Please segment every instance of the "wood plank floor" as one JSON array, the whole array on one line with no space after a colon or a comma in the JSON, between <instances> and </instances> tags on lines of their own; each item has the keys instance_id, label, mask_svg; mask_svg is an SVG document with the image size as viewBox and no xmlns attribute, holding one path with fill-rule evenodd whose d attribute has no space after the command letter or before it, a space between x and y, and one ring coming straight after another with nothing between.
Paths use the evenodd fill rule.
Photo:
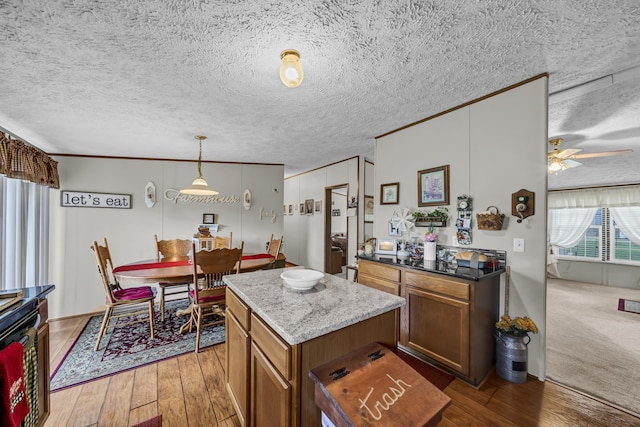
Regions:
<instances>
[{"instance_id":1,"label":"wood plank floor","mask_svg":"<svg viewBox=\"0 0 640 427\"><path fill-rule=\"evenodd\" d=\"M162 413L163 426L190 427L231 427L240 425L224 386L225 348L222 344L202 350L199 354L192 353L60 391L51 394L51 414L44 427L79 426L131 426ZM490 426L640 426L640 419L592 399L552 383L530 379L524 384L511 384L493 374L478 390L456 379L444 391L453 401L444 413L440 427ZM55 369L80 332L89 317L80 317L50 321L51 371Z\"/></svg>"}]
</instances>

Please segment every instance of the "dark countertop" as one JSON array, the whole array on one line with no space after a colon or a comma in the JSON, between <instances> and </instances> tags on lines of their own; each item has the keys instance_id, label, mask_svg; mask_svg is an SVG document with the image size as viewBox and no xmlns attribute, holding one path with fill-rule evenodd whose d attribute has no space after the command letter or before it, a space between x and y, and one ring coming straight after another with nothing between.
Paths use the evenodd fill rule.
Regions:
<instances>
[{"instance_id":1,"label":"dark countertop","mask_svg":"<svg viewBox=\"0 0 640 427\"><path fill-rule=\"evenodd\" d=\"M451 256L447 262L444 258L436 261L425 261L422 259L416 259L400 260L395 255L375 254L371 256L358 256L357 259L367 260L389 265L432 273L445 275L464 279L477 281L484 278L502 274L505 272L505 264L504 253L499 251L475 250L486 254L489 256L494 255L497 260L494 266L476 269L474 268L457 266L455 262L451 262ZM447 247L440 247L438 248L447 250ZM462 250L474 250L466 248Z\"/></svg>"},{"instance_id":2,"label":"dark countertop","mask_svg":"<svg viewBox=\"0 0 640 427\"><path fill-rule=\"evenodd\" d=\"M30 312L37 309L39 301L55 289L55 285L44 285L42 286L29 287L20 289L9 289L0 291L0 293L5 293L19 291L23 291L23 297L22 299L0 313L0 336L13 325L20 320Z\"/></svg>"}]
</instances>

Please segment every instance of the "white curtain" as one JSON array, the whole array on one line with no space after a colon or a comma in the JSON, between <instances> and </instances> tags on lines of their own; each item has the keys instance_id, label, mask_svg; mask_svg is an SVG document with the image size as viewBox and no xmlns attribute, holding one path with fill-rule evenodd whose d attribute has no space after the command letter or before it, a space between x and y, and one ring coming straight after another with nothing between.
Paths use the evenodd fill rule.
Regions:
<instances>
[{"instance_id":1,"label":"white curtain","mask_svg":"<svg viewBox=\"0 0 640 427\"><path fill-rule=\"evenodd\" d=\"M548 218L549 244L556 247L570 248L574 246L582 239L593 220L598 208L578 208L576 209L550 209L548 213Z\"/></svg>"},{"instance_id":2,"label":"white curtain","mask_svg":"<svg viewBox=\"0 0 640 427\"><path fill-rule=\"evenodd\" d=\"M640 246L640 207L636 206L631 206L629 207L614 207L610 208L610 212L617 225L627 238L633 243Z\"/></svg>"},{"instance_id":3,"label":"white curtain","mask_svg":"<svg viewBox=\"0 0 640 427\"><path fill-rule=\"evenodd\" d=\"M2 232L0 236L0 289L21 288L47 284L48 276L49 194L49 187L7 177L0 175L0 226Z\"/></svg>"},{"instance_id":4,"label":"white curtain","mask_svg":"<svg viewBox=\"0 0 640 427\"><path fill-rule=\"evenodd\" d=\"M571 190L551 191L548 195L548 209L584 208L607 207L640 206L640 185L630 185L628 186L599 188L589 189Z\"/></svg>"}]
</instances>

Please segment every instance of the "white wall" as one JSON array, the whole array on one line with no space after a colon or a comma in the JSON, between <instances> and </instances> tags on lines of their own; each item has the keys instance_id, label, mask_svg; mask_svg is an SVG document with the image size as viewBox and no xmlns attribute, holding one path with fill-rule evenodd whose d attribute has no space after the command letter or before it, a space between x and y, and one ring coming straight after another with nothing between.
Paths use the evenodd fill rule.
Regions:
<instances>
[{"instance_id":1,"label":"white wall","mask_svg":"<svg viewBox=\"0 0 640 427\"><path fill-rule=\"evenodd\" d=\"M285 215L284 220L284 237L285 253L288 261L311 268L324 271L324 245L325 227L324 216L327 209L331 209L324 197L325 188L341 185L348 184L348 197L357 196L361 207L363 195L358 191L360 176L359 172L360 164L364 160L360 157L355 157L287 178L284 184L285 190L284 205L294 204L294 215ZM347 264L354 262L359 233L360 215L347 217L348 239L349 254L347 252ZM322 215L300 215L298 206L307 199L322 200Z\"/></svg>"},{"instance_id":2,"label":"white wall","mask_svg":"<svg viewBox=\"0 0 640 427\"><path fill-rule=\"evenodd\" d=\"M546 159L548 78L542 77L531 82L376 140L375 161L375 187L391 182L400 182L399 205L380 205L377 197L374 218L374 236L387 238L387 224L394 210L400 207L417 208L417 171L450 164L450 218L456 218L456 197L465 194L473 197L474 220L471 247L504 250L511 270L509 312L513 316L530 316L541 329L529 346L529 372L543 379L545 358L546 232ZM535 215L518 224L511 215L511 194L523 188L535 192ZM492 205L508 216L506 224L501 231L478 231L474 215ZM448 227L439 231L439 244L451 245L456 225L452 220ZM512 251L514 238L525 238L525 253L516 253ZM504 295L505 278L503 276L501 295ZM418 228L417 232L424 233L425 229Z\"/></svg>"},{"instance_id":3,"label":"white wall","mask_svg":"<svg viewBox=\"0 0 640 427\"><path fill-rule=\"evenodd\" d=\"M116 265L134 261L155 258L154 233L159 239L190 238L196 233L204 213L215 213L221 235L233 234L233 243L236 247L244 240L244 252L264 252L266 243L272 233L278 236L283 234L283 165L270 165L202 163L202 172L209 185L219 191L221 196L237 195L240 202L231 204L176 203L164 199L163 194L166 189L178 189L188 186L197 174L196 162L71 157L58 156L61 188L51 192L50 247L49 280L57 286L48 301L51 318L64 317L88 312L104 305L104 294L93 254L90 249L91 243L107 237L113 260ZM60 206L60 190L125 194L132 194L132 209L81 208ZM145 186L149 181L155 182L157 190L157 204L149 209L144 202ZM252 207L246 211L242 204L242 192L248 188L252 194ZM260 218L260 209L277 216Z\"/></svg>"},{"instance_id":4,"label":"white wall","mask_svg":"<svg viewBox=\"0 0 640 427\"><path fill-rule=\"evenodd\" d=\"M635 265L618 264L607 262L597 262L566 260L560 259L557 266L560 274L560 279L570 280L609 286L621 287L633 289L640 289L640 268Z\"/></svg>"}]
</instances>

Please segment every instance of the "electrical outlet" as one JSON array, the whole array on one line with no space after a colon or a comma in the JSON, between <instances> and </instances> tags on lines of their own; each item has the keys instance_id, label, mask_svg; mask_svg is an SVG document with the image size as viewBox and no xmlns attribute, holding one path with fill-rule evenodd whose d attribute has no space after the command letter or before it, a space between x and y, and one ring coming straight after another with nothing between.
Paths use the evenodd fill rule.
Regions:
<instances>
[{"instance_id":1,"label":"electrical outlet","mask_svg":"<svg viewBox=\"0 0 640 427\"><path fill-rule=\"evenodd\" d=\"M519 238L514 238L513 241L513 251L516 252L525 252L525 239Z\"/></svg>"}]
</instances>

